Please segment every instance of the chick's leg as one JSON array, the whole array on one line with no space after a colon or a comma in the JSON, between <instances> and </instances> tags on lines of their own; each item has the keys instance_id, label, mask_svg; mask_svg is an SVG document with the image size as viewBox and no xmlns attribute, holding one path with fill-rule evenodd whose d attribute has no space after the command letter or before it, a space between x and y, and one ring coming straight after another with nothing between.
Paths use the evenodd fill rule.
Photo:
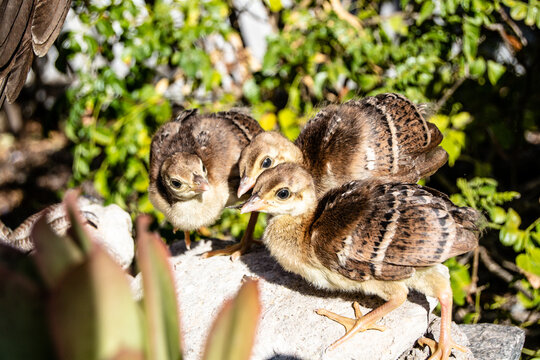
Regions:
<instances>
[{"instance_id":1,"label":"chick's leg","mask_svg":"<svg viewBox=\"0 0 540 360\"><path fill-rule=\"evenodd\" d=\"M189 250L191 247L190 232L188 231L184 231L184 236L186 247ZM175 227L174 229L173 227L173 234L177 234L176 233L179 229Z\"/></svg>"},{"instance_id":2,"label":"chick's leg","mask_svg":"<svg viewBox=\"0 0 540 360\"><path fill-rule=\"evenodd\" d=\"M186 247L188 249L192 248L191 247L190 232L188 231L184 231L184 235Z\"/></svg>"},{"instance_id":3,"label":"chick's leg","mask_svg":"<svg viewBox=\"0 0 540 360\"><path fill-rule=\"evenodd\" d=\"M452 292L449 284L440 291L438 298L441 305L441 326L439 342L438 343L431 339L427 338L422 338L417 341L421 346L428 345L430 348L432 356L428 360L444 360L448 359L453 348L457 349L463 352L467 352L467 348L457 344L452 340L451 335L452 297Z\"/></svg>"},{"instance_id":4,"label":"chick's leg","mask_svg":"<svg viewBox=\"0 0 540 360\"><path fill-rule=\"evenodd\" d=\"M355 314L355 319L344 317L324 309L315 310L317 314L327 317L341 324L345 327L346 331L345 335L332 344L328 349L331 350L348 340L355 334L358 332L362 332L370 329L384 331L386 327L374 324L380 319L404 303L407 297L407 292L399 293L391 298L384 304L365 315L362 315L358 302L353 303Z\"/></svg>"},{"instance_id":5,"label":"chick's leg","mask_svg":"<svg viewBox=\"0 0 540 360\"><path fill-rule=\"evenodd\" d=\"M226 255L230 255L233 261L237 260L240 256L248 252L251 246L254 241L253 235L259 212L252 212L245 232L240 242L231 246L221 249L207 252L202 255L203 258L207 258L215 256Z\"/></svg>"}]
</instances>

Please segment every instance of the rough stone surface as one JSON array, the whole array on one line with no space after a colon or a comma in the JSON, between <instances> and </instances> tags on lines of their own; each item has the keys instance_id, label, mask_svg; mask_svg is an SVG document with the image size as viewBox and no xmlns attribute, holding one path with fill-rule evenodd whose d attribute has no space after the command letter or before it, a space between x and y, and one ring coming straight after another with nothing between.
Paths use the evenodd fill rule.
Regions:
<instances>
[{"instance_id":1,"label":"rough stone surface","mask_svg":"<svg viewBox=\"0 0 540 360\"><path fill-rule=\"evenodd\" d=\"M93 213L97 219L97 229L90 226L86 227L98 243L100 243L119 265L124 269L128 268L132 262L134 257L134 241L132 237L132 221L130 215L115 204L104 206L93 203L81 208L81 210Z\"/></svg>"},{"instance_id":2,"label":"rough stone surface","mask_svg":"<svg viewBox=\"0 0 540 360\"><path fill-rule=\"evenodd\" d=\"M316 314L314 309L325 308L346 316L353 316L352 301L358 301L365 312L383 303L380 298L358 294L332 293L315 289L301 278L286 272L272 259L263 247L257 247L234 263L227 256L203 259L198 255L213 248L222 247L227 243L219 241L201 241L193 244L193 249L187 252L182 241L171 246L173 256L171 260L174 270L181 312L185 359L199 359L211 324L221 308L223 301L233 296L238 290L245 276L258 278L262 304L262 313L252 359L395 359L406 352L426 332L430 310L436 303L435 299L429 299L419 293L411 293L407 302L379 322L387 328L384 332L370 330L356 335L350 341L331 351L324 351L330 344L344 334L344 328L339 324ZM459 342L461 338L453 333L454 339ZM427 353L420 358L427 359Z\"/></svg>"},{"instance_id":3,"label":"rough stone surface","mask_svg":"<svg viewBox=\"0 0 540 360\"><path fill-rule=\"evenodd\" d=\"M460 328L467 336L471 342L469 347L477 360L516 360L520 358L525 339L525 334L523 330L514 326L507 326L485 323L487 324L465 325L461 325Z\"/></svg>"},{"instance_id":4,"label":"rough stone surface","mask_svg":"<svg viewBox=\"0 0 540 360\"><path fill-rule=\"evenodd\" d=\"M132 263L134 256L134 242L132 236L132 223L130 215L115 204L104 206L98 200L80 196L77 201L78 207L85 222L83 226L87 231L113 258L124 270ZM41 217L45 216L49 225L57 234L63 236L71 225L63 204L59 203L52 205L33 215L28 218L13 231L0 222L0 242L24 252L31 252L34 248L34 244L31 238L32 229Z\"/></svg>"},{"instance_id":5,"label":"rough stone surface","mask_svg":"<svg viewBox=\"0 0 540 360\"><path fill-rule=\"evenodd\" d=\"M462 352L456 349L453 349L451 359L462 360L477 360L470 349L470 341L466 335L457 324L453 323L451 331L453 341L460 345L468 348L466 352ZM415 346L401 355L398 360L413 360L428 359L430 355L429 347L420 347L418 344L413 345ZM440 333L440 317L431 314L430 319L430 323L425 334L426 337L433 339L439 339Z\"/></svg>"}]
</instances>

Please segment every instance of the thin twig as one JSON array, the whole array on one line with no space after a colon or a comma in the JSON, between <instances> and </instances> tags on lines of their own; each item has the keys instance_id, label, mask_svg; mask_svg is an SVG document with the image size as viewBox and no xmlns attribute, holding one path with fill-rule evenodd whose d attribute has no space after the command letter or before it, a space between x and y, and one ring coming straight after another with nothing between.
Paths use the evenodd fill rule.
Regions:
<instances>
[{"instance_id":1,"label":"thin twig","mask_svg":"<svg viewBox=\"0 0 540 360\"><path fill-rule=\"evenodd\" d=\"M453 84L451 88L447 89L443 95L437 102L435 105L435 113L437 113L453 94L463 83L468 77L468 70L466 76L460 78Z\"/></svg>"},{"instance_id":2,"label":"thin twig","mask_svg":"<svg viewBox=\"0 0 540 360\"><path fill-rule=\"evenodd\" d=\"M484 26L489 30L498 32L500 36L503 40L506 45L507 48L513 56L515 56L515 52L520 50L523 46L520 42L517 41L515 37L510 37L512 36L508 35L503 25L501 24L489 24Z\"/></svg>"},{"instance_id":3,"label":"thin twig","mask_svg":"<svg viewBox=\"0 0 540 360\"><path fill-rule=\"evenodd\" d=\"M498 11L502 18L518 37L523 45L523 46L527 46L528 43L521 30L517 24L507 15L504 9L500 6L497 10Z\"/></svg>"},{"instance_id":4,"label":"thin twig","mask_svg":"<svg viewBox=\"0 0 540 360\"><path fill-rule=\"evenodd\" d=\"M480 258L487 269L500 278L506 282L511 284L512 287L521 292L527 297L532 300L534 299L533 295L531 294L529 290L522 286L521 282L512 282L514 276L503 268L490 257L485 247L478 246Z\"/></svg>"}]
</instances>

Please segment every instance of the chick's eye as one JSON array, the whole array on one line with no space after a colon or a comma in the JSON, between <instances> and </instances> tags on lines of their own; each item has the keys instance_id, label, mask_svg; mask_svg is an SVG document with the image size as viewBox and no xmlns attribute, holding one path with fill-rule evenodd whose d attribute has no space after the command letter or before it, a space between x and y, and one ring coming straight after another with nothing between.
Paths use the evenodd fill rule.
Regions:
<instances>
[{"instance_id":1,"label":"chick's eye","mask_svg":"<svg viewBox=\"0 0 540 360\"><path fill-rule=\"evenodd\" d=\"M179 181L175 179L174 179L172 180L171 181L171 185L175 188L179 189L182 185L183 184Z\"/></svg>"},{"instance_id":2,"label":"chick's eye","mask_svg":"<svg viewBox=\"0 0 540 360\"><path fill-rule=\"evenodd\" d=\"M202 167L202 171L203 169L204 174L207 174L207 170L205 166L204 165L203 163Z\"/></svg>"},{"instance_id":3,"label":"chick's eye","mask_svg":"<svg viewBox=\"0 0 540 360\"><path fill-rule=\"evenodd\" d=\"M272 159L268 157L267 157L262 161L261 166L263 168L270 168L270 167L272 164Z\"/></svg>"},{"instance_id":4,"label":"chick's eye","mask_svg":"<svg viewBox=\"0 0 540 360\"><path fill-rule=\"evenodd\" d=\"M290 192L289 190L284 188L277 191L276 195L279 199L284 200L290 197Z\"/></svg>"}]
</instances>

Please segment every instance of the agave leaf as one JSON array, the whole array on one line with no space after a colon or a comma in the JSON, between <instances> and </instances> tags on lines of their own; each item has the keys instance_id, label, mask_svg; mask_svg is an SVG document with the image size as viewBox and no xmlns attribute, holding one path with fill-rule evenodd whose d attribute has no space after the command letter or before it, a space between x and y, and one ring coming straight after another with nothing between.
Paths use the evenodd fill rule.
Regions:
<instances>
[{"instance_id":1,"label":"agave leaf","mask_svg":"<svg viewBox=\"0 0 540 360\"><path fill-rule=\"evenodd\" d=\"M0 307L0 359L50 359L54 357L53 346L49 335L45 316L44 303L42 298L43 290L36 282L24 274L26 269L32 265L27 256L20 253L17 262L15 250L10 249L6 246L0 245L1 250L0 263Z\"/></svg>"},{"instance_id":2,"label":"agave leaf","mask_svg":"<svg viewBox=\"0 0 540 360\"><path fill-rule=\"evenodd\" d=\"M46 216L42 216L36 223L32 230L31 237L35 246L35 251L33 255L34 260L46 284L50 287L55 286L63 275L72 267L83 262L83 255L81 251L72 240L67 237L58 236L50 227L47 223Z\"/></svg>"},{"instance_id":3,"label":"agave leaf","mask_svg":"<svg viewBox=\"0 0 540 360\"><path fill-rule=\"evenodd\" d=\"M85 221L82 217L77 205L77 198L79 194L79 190L68 190L64 198L64 202L66 207L66 211L70 220L71 224L71 228L69 230L70 235L75 241L82 251L83 253L87 254L91 251L92 247L92 242L89 235L87 233L83 228Z\"/></svg>"},{"instance_id":4,"label":"agave leaf","mask_svg":"<svg viewBox=\"0 0 540 360\"><path fill-rule=\"evenodd\" d=\"M64 276L56 287L52 289L48 305L49 317L53 337L60 359L71 360L102 359L108 359L116 357L128 352L142 356L144 345L141 326L140 310L132 296L129 284L125 274L122 270L100 246L94 245L92 251L82 264L78 265Z\"/></svg>"},{"instance_id":5,"label":"agave leaf","mask_svg":"<svg viewBox=\"0 0 540 360\"><path fill-rule=\"evenodd\" d=\"M172 273L168 258L170 254L157 234L148 232L148 226L151 220L149 216L140 216L137 220L137 237L138 251L137 256L138 264L142 273L143 289L144 294L143 305L145 312L146 337L148 342L147 355L148 360L174 360L182 358L181 348L180 325L178 306Z\"/></svg>"},{"instance_id":6,"label":"agave leaf","mask_svg":"<svg viewBox=\"0 0 540 360\"><path fill-rule=\"evenodd\" d=\"M251 354L254 341L261 308L257 281L250 280L243 284L237 295L234 299L227 301L214 323L211 331L207 340L205 352L203 359L208 360L238 360L249 359Z\"/></svg>"}]
</instances>

